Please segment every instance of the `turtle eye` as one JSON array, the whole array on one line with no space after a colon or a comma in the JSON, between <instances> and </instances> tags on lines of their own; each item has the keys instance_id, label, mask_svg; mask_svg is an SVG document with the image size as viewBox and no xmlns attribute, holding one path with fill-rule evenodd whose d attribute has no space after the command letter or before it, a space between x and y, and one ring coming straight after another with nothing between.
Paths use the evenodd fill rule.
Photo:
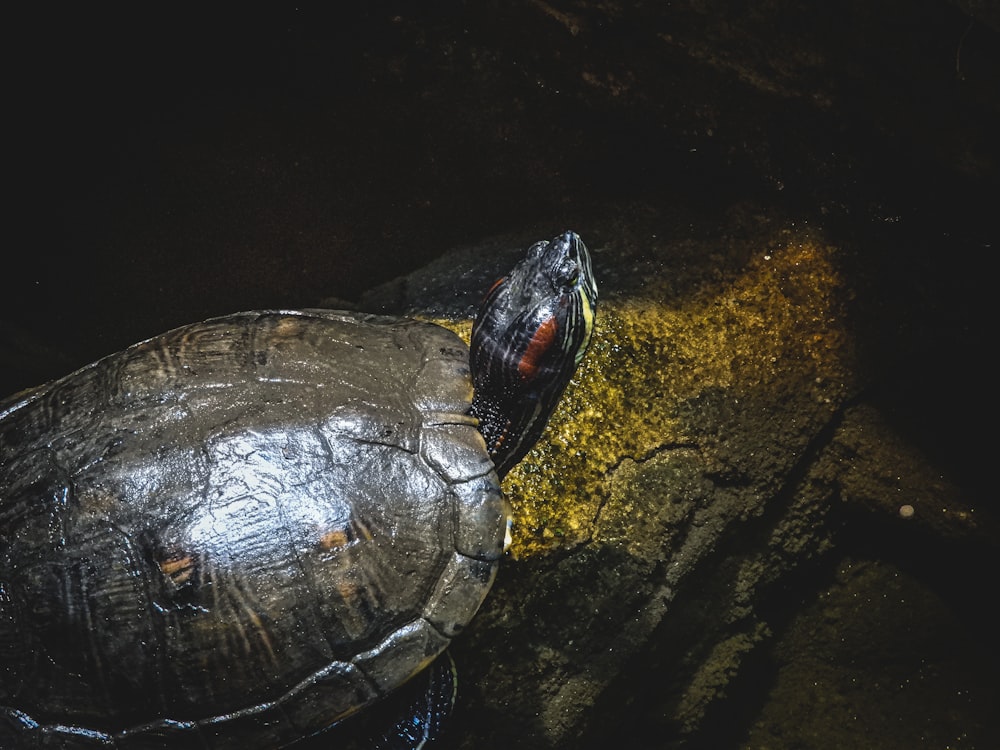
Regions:
<instances>
[{"instance_id":1,"label":"turtle eye","mask_svg":"<svg viewBox=\"0 0 1000 750\"><path fill-rule=\"evenodd\" d=\"M566 259L560 265L558 271L558 279L565 288L571 288L576 286L578 282L580 274L580 268L578 263L574 260L570 259Z\"/></svg>"}]
</instances>

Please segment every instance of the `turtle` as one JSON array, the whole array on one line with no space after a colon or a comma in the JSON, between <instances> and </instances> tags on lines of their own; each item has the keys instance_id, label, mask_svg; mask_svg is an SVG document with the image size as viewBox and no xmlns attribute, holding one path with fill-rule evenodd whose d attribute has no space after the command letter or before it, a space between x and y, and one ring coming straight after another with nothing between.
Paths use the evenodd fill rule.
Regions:
<instances>
[{"instance_id":1,"label":"turtle","mask_svg":"<svg viewBox=\"0 0 1000 750\"><path fill-rule=\"evenodd\" d=\"M0 404L0 747L17 749L281 748L328 729L391 695L418 674L429 675L427 714L401 717L401 740L430 730L454 699L441 653L472 619L488 593L510 538L511 510L499 482L535 443L590 344L598 293L587 248L575 232L534 243L512 269L489 289L475 318L470 346L444 327L408 318L326 309L258 310L215 317L150 338Z\"/></svg>"}]
</instances>

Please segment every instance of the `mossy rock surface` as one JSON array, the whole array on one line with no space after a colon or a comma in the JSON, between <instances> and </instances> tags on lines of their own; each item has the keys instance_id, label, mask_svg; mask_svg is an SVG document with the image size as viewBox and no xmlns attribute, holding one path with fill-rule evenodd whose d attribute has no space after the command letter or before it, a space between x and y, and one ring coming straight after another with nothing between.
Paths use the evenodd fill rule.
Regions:
<instances>
[{"instance_id":1,"label":"mossy rock surface","mask_svg":"<svg viewBox=\"0 0 1000 750\"><path fill-rule=\"evenodd\" d=\"M706 736L706 719L725 710L726 698L758 664L790 617L775 595L843 559L845 527L862 525L895 541L937 536L989 549L994 528L977 522L975 510L955 485L935 475L923 456L894 431L866 397L872 377L860 364L851 314L854 291L843 280L847 254L820 231L760 218L749 206L737 206L713 236L676 243L639 239L648 234L638 222L606 244L591 245L600 286L598 321L592 347L540 442L504 481L514 509L514 541L494 589L471 628L452 648L464 670L462 706L469 723L483 722L483 732L464 727L455 747L475 747L488 735L491 747L531 740L531 747L561 747L594 740L617 715L641 717L636 733L661 733L679 748ZM467 265L495 253L466 247L406 280L375 291L363 301L376 308L404 288L426 295L422 300L394 300L406 312L434 320L468 337L470 325L452 294L433 299L436 274L476 275ZM631 681L655 681L655 698L636 694ZM512 237L484 244L523 247L531 238ZM643 257L631 277L613 270ZM628 215L635 207L618 207L615 216Z\"/></svg>"}]
</instances>

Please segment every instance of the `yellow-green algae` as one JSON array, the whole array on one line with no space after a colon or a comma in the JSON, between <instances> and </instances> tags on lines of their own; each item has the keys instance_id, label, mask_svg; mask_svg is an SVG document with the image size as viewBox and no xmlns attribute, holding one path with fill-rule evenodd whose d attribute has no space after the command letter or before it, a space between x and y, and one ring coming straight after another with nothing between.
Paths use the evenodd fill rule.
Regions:
<instances>
[{"instance_id":1,"label":"yellow-green algae","mask_svg":"<svg viewBox=\"0 0 1000 750\"><path fill-rule=\"evenodd\" d=\"M595 518L627 523L631 508L611 502L605 477L626 458L640 460L665 446L691 443L676 408L709 388L727 390L737 402L741 393L788 376L811 385L820 401L842 388L851 349L840 308L841 280L834 260L835 249L807 230L787 229L773 246L756 251L740 272L724 276L680 298L672 292L668 268L633 297L599 299L596 331L589 351L538 444L508 476L504 486L514 509L513 557L522 558L595 539ZM470 324L439 321L468 340Z\"/></svg>"}]
</instances>

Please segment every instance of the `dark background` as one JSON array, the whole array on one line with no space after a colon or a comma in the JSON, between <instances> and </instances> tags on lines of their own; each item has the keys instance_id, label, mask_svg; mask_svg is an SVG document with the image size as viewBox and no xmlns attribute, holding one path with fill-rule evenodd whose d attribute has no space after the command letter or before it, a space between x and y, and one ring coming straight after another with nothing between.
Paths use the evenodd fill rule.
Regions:
<instances>
[{"instance_id":1,"label":"dark background","mask_svg":"<svg viewBox=\"0 0 1000 750\"><path fill-rule=\"evenodd\" d=\"M75 11L12 19L7 57L8 199L11 231L0 311L4 393L27 386L174 325L241 308L313 305L327 298L356 299L362 290L416 268L454 246L537 225L545 235L573 225L595 245L615 239L596 217L611 204L635 200L685 210L707 220L743 195L822 222L825 230L866 235L859 274L877 279L882 294L899 292L892 318L910 329L928 322L915 307L936 303L931 315L975 329L988 309L988 260L995 245L998 38L987 9L974 19L949 3L708 3L635 4L627 9L574 4L445 2L426 7L380 2L345 7L326 15L287 10L270 15L148 12L97 15ZM932 293L908 294L919 283Z\"/></svg>"}]
</instances>

